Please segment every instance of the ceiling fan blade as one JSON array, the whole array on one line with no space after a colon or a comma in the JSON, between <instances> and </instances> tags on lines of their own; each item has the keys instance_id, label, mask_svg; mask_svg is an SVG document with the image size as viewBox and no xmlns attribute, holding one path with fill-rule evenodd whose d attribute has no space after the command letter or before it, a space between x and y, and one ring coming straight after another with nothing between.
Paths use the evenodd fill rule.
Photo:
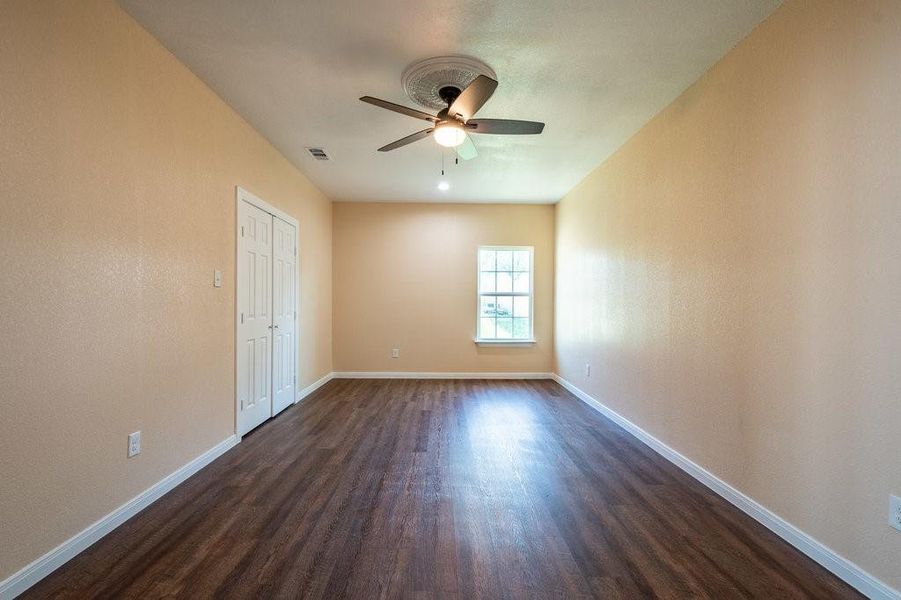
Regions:
<instances>
[{"instance_id":1,"label":"ceiling fan blade","mask_svg":"<svg viewBox=\"0 0 901 600\"><path fill-rule=\"evenodd\" d=\"M498 84L496 80L490 78L484 75L479 75L475 80L466 87L448 108L448 116L457 116L465 121L471 119L475 114L487 101L493 94Z\"/></svg>"},{"instance_id":2,"label":"ceiling fan blade","mask_svg":"<svg viewBox=\"0 0 901 600\"><path fill-rule=\"evenodd\" d=\"M470 133L510 135L515 135L538 134L542 133L545 123L517 120L493 119L472 119L465 124Z\"/></svg>"},{"instance_id":3,"label":"ceiling fan blade","mask_svg":"<svg viewBox=\"0 0 901 600\"><path fill-rule=\"evenodd\" d=\"M439 119L437 117L421 111L380 99L369 96L360 97L361 101L402 114L416 118L438 123Z\"/></svg>"},{"instance_id":4,"label":"ceiling fan blade","mask_svg":"<svg viewBox=\"0 0 901 600\"><path fill-rule=\"evenodd\" d=\"M378 149L379 152L387 152L425 138L432 134L433 128L428 128L402 138L384 146Z\"/></svg>"},{"instance_id":5,"label":"ceiling fan blade","mask_svg":"<svg viewBox=\"0 0 901 600\"><path fill-rule=\"evenodd\" d=\"M478 156L477 150L470 136L466 135L463 143L456 147L457 156L464 160L470 160Z\"/></svg>"}]
</instances>

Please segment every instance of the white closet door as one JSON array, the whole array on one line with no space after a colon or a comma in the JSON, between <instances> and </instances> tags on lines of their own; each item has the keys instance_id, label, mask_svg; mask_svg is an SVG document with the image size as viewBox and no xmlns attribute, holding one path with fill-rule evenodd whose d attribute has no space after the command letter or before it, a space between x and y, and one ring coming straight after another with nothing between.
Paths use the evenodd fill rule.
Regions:
<instances>
[{"instance_id":1,"label":"white closet door","mask_svg":"<svg viewBox=\"0 0 901 600\"><path fill-rule=\"evenodd\" d=\"M270 417L272 413L271 375L272 335L272 215L241 200L238 209L239 232L237 259L237 308L238 314L236 359L237 413L237 434L243 435Z\"/></svg>"},{"instance_id":2,"label":"white closet door","mask_svg":"<svg viewBox=\"0 0 901 600\"><path fill-rule=\"evenodd\" d=\"M273 355L272 363L273 415L294 403L296 395L296 321L296 284L295 275L297 271L296 248L297 237L294 225L273 216L273 233L274 237L273 258Z\"/></svg>"}]
</instances>

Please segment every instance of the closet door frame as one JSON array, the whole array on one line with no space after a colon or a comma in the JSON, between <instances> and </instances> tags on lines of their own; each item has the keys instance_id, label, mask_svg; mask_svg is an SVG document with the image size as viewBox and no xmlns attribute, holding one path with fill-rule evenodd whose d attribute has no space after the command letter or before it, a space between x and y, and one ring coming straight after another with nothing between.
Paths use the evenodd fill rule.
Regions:
<instances>
[{"instance_id":1,"label":"closet door frame","mask_svg":"<svg viewBox=\"0 0 901 600\"><path fill-rule=\"evenodd\" d=\"M236 246L234 259L235 263L235 281L234 290L235 314L234 343L237 344L237 335L241 317L238 307L238 284L237 279L238 241L240 234L240 223L237 217L241 202L246 202L294 226L296 239L295 259L297 268L296 276L294 280L296 307L295 305L296 316L294 320L294 335L295 373L298 383L300 379L300 371L299 367L300 359L299 328L301 273L299 252L301 236L299 221L291 215L271 205L240 186L236 186L235 209L236 222L235 233ZM234 382L235 391L234 404L235 411L234 420L235 432L238 433L238 419L240 410L237 383L238 366L237 361L237 349L235 345ZM295 397L293 401L296 405L298 385L295 383L294 390Z\"/></svg>"}]
</instances>

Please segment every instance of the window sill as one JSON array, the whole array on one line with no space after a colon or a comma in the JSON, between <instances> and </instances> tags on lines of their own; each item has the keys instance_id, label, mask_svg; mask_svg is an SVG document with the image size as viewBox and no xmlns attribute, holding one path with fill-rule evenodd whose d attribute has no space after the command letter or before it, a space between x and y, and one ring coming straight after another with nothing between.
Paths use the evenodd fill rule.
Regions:
<instances>
[{"instance_id":1,"label":"window sill","mask_svg":"<svg viewBox=\"0 0 901 600\"><path fill-rule=\"evenodd\" d=\"M478 345L493 346L530 346L536 343L536 339L479 339L474 339L474 343Z\"/></svg>"}]
</instances>

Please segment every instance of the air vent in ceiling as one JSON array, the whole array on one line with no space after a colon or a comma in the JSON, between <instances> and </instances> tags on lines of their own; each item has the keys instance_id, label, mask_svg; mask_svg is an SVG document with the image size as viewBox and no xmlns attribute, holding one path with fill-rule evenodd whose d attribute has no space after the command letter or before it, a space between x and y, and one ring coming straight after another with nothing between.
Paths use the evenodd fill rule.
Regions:
<instances>
[{"instance_id":1,"label":"air vent in ceiling","mask_svg":"<svg viewBox=\"0 0 901 600\"><path fill-rule=\"evenodd\" d=\"M313 147L307 147L306 149L309 153L314 159L323 161L330 160L329 156L323 148Z\"/></svg>"}]
</instances>

